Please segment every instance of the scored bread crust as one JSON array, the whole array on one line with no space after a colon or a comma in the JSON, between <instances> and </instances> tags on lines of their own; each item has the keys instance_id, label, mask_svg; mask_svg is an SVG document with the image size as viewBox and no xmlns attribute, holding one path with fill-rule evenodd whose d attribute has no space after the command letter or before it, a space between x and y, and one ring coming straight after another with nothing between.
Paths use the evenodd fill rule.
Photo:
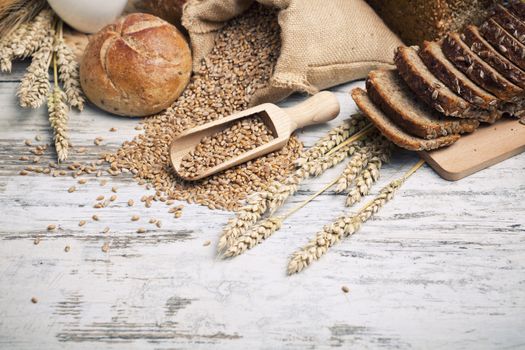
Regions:
<instances>
[{"instance_id":1,"label":"scored bread crust","mask_svg":"<svg viewBox=\"0 0 525 350\"><path fill-rule=\"evenodd\" d=\"M441 46L443 52L450 62L473 81L486 90L492 93L497 97L505 101L510 101L515 100L518 96L523 94L523 89L510 82L473 52L461 39L459 33L449 33L444 39Z\"/></svg>"},{"instance_id":2,"label":"scored bread crust","mask_svg":"<svg viewBox=\"0 0 525 350\"><path fill-rule=\"evenodd\" d=\"M498 99L493 95L482 89L473 82L453 65L445 56L442 51L439 43L425 41L422 46L419 55L429 70L441 81L453 91L469 102L481 108L489 110L497 107L498 103Z\"/></svg>"},{"instance_id":3,"label":"scored bread crust","mask_svg":"<svg viewBox=\"0 0 525 350\"><path fill-rule=\"evenodd\" d=\"M416 100L416 97L398 74L396 70L374 70L369 73L366 84L368 96L378 107L400 127L407 132L416 136L427 139L433 139L441 136L469 132L473 132L479 125L478 120L468 119L462 119L446 117L425 104ZM411 108L406 108L407 104Z\"/></svg>"},{"instance_id":4,"label":"scored bread crust","mask_svg":"<svg viewBox=\"0 0 525 350\"><path fill-rule=\"evenodd\" d=\"M393 123L372 101L367 95L366 91L356 87L351 94L353 99L360 109L384 136L394 143L399 147L414 151L431 150L450 145L459 139L460 135L456 134L439 137L435 139L429 140L424 139L410 135L405 132Z\"/></svg>"},{"instance_id":5,"label":"scored bread crust","mask_svg":"<svg viewBox=\"0 0 525 350\"><path fill-rule=\"evenodd\" d=\"M497 111L480 109L470 104L447 87L429 71L422 61L414 47L401 46L395 51L394 60L400 74L405 82L420 99L439 112L449 116L464 118L470 118L485 122L492 123L498 119L500 115Z\"/></svg>"},{"instance_id":6,"label":"scored bread crust","mask_svg":"<svg viewBox=\"0 0 525 350\"><path fill-rule=\"evenodd\" d=\"M500 4L497 4L495 8L494 13L492 17L499 25L511 34L519 41L523 44L525 44L525 23L523 22L506 8Z\"/></svg>"},{"instance_id":7,"label":"scored bread crust","mask_svg":"<svg viewBox=\"0 0 525 350\"><path fill-rule=\"evenodd\" d=\"M191 52L183 35L172 25L152 15L135 13L123 17L113 24L107 26L90 38L80 65L80 80L83 90L90 101L102 109L115 114L126 116L142 116L154 114L170 106L182 92L189 81L191 73Z\"/></svg>"},{"instance_id":8,"label":"scored bread crust","mask_svg":"<svg viewBox=\"0 0 525 350\"><path fill-rule=\"evenodd\" d=\"M503 55L523 70L525 70L525 45L521 44L519 41L506 31L496 22L492 19L489 19L480 26L479 30L483 37L491 44Z\"/></svg>"},{"instance_id":9,"label":"scored bread crust","mask_svg":"<svg viewBox=\"0 0 525 350\"><path fill-rule=\"evenodd\" d=\"M461 35L461 39L468 45L473 52L495 69L507 79L522 88L525 88L525 72L518 67L501 54L481 36L477 27L469 24Z\"/></svg>"}]
</instances>

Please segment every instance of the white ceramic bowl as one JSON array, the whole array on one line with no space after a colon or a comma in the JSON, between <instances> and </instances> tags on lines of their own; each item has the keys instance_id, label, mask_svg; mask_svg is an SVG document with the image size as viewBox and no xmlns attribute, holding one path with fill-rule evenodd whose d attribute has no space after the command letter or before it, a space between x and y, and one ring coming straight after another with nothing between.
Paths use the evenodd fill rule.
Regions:
<instances>
[{"instance_id":1,"label":"white ceramic bowl","mask_svg":"<svg viewBox=\"0 0 525 350\"><path fill-rule=\"evenodd\" d=\"M53 9L61 18L65 22L77 30L86 33L94 33L98 31L106 25L111 23L123 12L128 0L48 0L48 2Z\"/></svg>"}]
</instances>

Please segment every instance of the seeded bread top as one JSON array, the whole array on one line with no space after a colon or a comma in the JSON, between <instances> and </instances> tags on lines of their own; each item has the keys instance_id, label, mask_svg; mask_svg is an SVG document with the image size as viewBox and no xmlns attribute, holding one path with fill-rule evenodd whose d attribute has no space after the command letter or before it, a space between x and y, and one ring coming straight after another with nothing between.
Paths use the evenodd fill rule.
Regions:
<instances>
[{"instance_id":1,"label":"seeded bread top","mask_svg":"<svg viewBox=\"0 0 525 350\"><path fill-rule=\"evenodd\" d=\"M492 17L499 25L511 34L522 43L525 44L525 23L523 22L506 8L499 4L495 8L494 14Z\"/></svg>"},{"instance_id":2,"label":"seeded bread top","mask_svg":"<svg viewBox=\"0 0 525 350\"><path fill-rule=\"evenodd\" d=\"M493 95L478 86L452 64L446 57L442 51L439 43L435 42L425 42L419 52L420 57L431 72L448 87L469 102L483 109L495 109L498 104L498 99Z\"/></svg>"},{"instance_id":3,"label":"seeded bread top","mask_svg":"<svg viewBox=\"0 0 525 350\"><path fill-rule=\"evenodd\" d=\"M524 90L510 82L473 52L461 39L459 33L449 33L444 39L441 47L444 54L454 65L458 69L483 88L492 93L497 97L505 101L510 101L522 94Z\"/></svg>"},{"instance_id":4,"label":"seeded bread top","mask_svg":"<svg viewBox=\"0 0 525 350\"><path fill-rule=\"evenodd\" d=\"M525 87L525 72L518 67L501 54L481 36L479 30L476 26L470 25L465 28L461 38L471 49L475 53L482 59L499 72L510 81L524 89Z\"/></svg>"},{"instance_id":5,"label":"seeded bread top","mask_svg":"<svg viewBox=\"0 0 525 350\"><path fill-rule=\"evenodd\" d=\"M492 19L489 19L480 26L480 32L485 39L496 48L497 48L499 52L523 70L525 70L525 45L521 44L519 41L506 31L496 22Z\"/></svg>"},{"instance_id":6,"label":"seeded bread top","mask_svg":"<svg viewBox=\"0 0 525 350\"><path fill-rule=\"evenodd\" d=\"M399 126L409 133L422 138L431 139L452 134L475 131L480 122L470 119L460 119L447 117L421 102L417 98L399 75L396 70L373 70L368 76L367 85L367 91L369 96L374 103Z\"/></svg>"},{"instance_id":7,"label":"seeded bread top","mask_svg":"<svg viewBox=\"0 0 525 350\"><path fill-rule=\"evenodd\" d=\"M525 2L522 1L524 0L511 0L510 3L509 10L522 21L525 21Z\"/></svg>"},{"instance_id":8,"label":"seeded bread top","mask_svg":"<svg viewBox=\"0 0 525 350\"><path fill-rule=\"evenodd\" d=\"M466 101L447 87L437 78L432 74L422 61L414 47L401 46L395 52L394 60L399 72L403 79L414 93L423 101L438 111L448 116L452 116L462 118L471 118L487 122L493 122L498 118L498 114L494 112L480 109L472 105Z\"/></svg>"}]
</instances>

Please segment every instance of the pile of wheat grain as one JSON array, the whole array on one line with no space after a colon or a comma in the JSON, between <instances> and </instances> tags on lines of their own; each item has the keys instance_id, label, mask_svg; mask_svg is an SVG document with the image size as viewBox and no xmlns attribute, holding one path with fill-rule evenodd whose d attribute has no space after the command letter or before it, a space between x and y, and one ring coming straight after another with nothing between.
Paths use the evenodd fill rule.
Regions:
<instances>
[{"instance_id":1,"label":"pile of wheat grain","mask_svg":"<svg viewBox=\"0 0 525 350\"><path fill-rule=\"evenodd\" d=\"M111 171L115 173L126 171L132 172L137 180L151 183L157 191L168 198L198 203L210 207L231 210L236 209L249 193L262 190L274 180L282 178L294 170L293 162L298 156L302 145L293 136L282 150L236 167L198 182L186 183L177 178L171 167L169 159L169 146L174 137L187 128L225 117L233 113L247 108L251 96L267 84L280 51L279 29L275 10L256 5L240 17L232 20L219 32L213 50L202 62L199 70L193 77L185 91L172 107L162 114L144 120L144 133L127 142L114 154L109 154L104 157L111 165Z\"/></svg>"}]
</instances>

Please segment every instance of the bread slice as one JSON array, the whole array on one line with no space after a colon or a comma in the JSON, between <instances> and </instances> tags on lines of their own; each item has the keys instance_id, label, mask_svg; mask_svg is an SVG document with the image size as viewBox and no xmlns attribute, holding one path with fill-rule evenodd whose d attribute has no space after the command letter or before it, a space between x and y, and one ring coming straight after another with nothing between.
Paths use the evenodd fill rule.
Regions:
<instances>
[{"instance_id":1,"label":"bread slice","mask_svg":"<svg viewBox=\"0 0 525 350\"><path fill-rule=\"evenodd\" d=\"M464 74L455 67L446 57L442 51L439 43L425 41L419 53L419 55L429 70L448 87L469 102L481 108L489 110L497 107L499 101L496 97L478 86L473 82Z\"/></svg>"},{"instance_id":2,"label":"bread slice","mask_svg":"<svg viewBox=\"0 0 525 350\"><path fill-rule=\"evenodd\" d=\"M495 6L494 14L492 17L499 25L512 35L519 41L523 44L525 44L525 23L520 20L519 18L514 15L506 8L499 4Z\"/></svg>"},{"instance_id":3,"label":"bread slice","mask_svg":"<svg viewBox=\"0 0 525 350\"><path fill-rule=\"evenodd\" d=\"M441 47L443 52L450 62L473 81L486 90L492 93L498 98L505 101L511 101L516 100L525 91L511 82L510 82L473 52L461 39L459 33L449 33L443 40Z\"/></svg>"},{"instance_id":4,"label":"bread slice","mask_svg":"<svg viewBox=\"0 0 525 350\"><path fill-rule=\"evenodd\" d=\"M492 19L489 19L480 26L480 32L485 39L491 44L503 55L523 70L525 70L525 45L522 44L515 38Z\"/></svg>"},{"instance_id":5,"label":"bread slice","mask_svg":"<svg viewBox=\"0 0 525 350\"><path fill-rule=\"evenodd\" d=\"M469 25L464 30L460 38L470 47L470 49L507 79L513 83L525 89L525 72L518 67L501 54L482 37L477 27L473 25Z\"/></svg>"},{"instance_id":6,"label":"bread slice","mask_svg":"<svg viewBox=\"0 0 525 350\"><path fill-rule=\"evenodd\" d=\"M479 125L478 120L468 119L462 119L446 117L425 104L420 102L403 80L399 75L397 70L374 70L369 73L368 78L366 83L368 96L377 106L400 127L405 131L416 136L427 139L433 139L441 136L469 132L473 132Z\"/></svg>"},{"instance_id":7,"label":"bread slice","mask_svg":"<svg viewBox=\"0 0 525 350\"><path fill-rule=\"evenodd\" d=\"M485 122L492 123L500 118L500 114L492 110L484 110L474 106L453 92L431 73L420 58L415 48L411 47L401 46L395 51L394 60L399 72L403 79L411 89L420 99L439 112L449 116L464 118L470 118Z\"/></svg>"},{"instance_id":8,"label":"bread slice","mask_svg":"<svg viewBox=\"0 0 525 350\"><path fill-rule=\"evenodd\" d=\"M383 135L398 146L410 150L415 151L430 150L450 145L459 139L460 135L456 134L440 137L430 140L419 138L408 134L395 125L372 101L364 90L357 88L352 91L352 97L360 109Z\"/></svg>"}]
</instances>

